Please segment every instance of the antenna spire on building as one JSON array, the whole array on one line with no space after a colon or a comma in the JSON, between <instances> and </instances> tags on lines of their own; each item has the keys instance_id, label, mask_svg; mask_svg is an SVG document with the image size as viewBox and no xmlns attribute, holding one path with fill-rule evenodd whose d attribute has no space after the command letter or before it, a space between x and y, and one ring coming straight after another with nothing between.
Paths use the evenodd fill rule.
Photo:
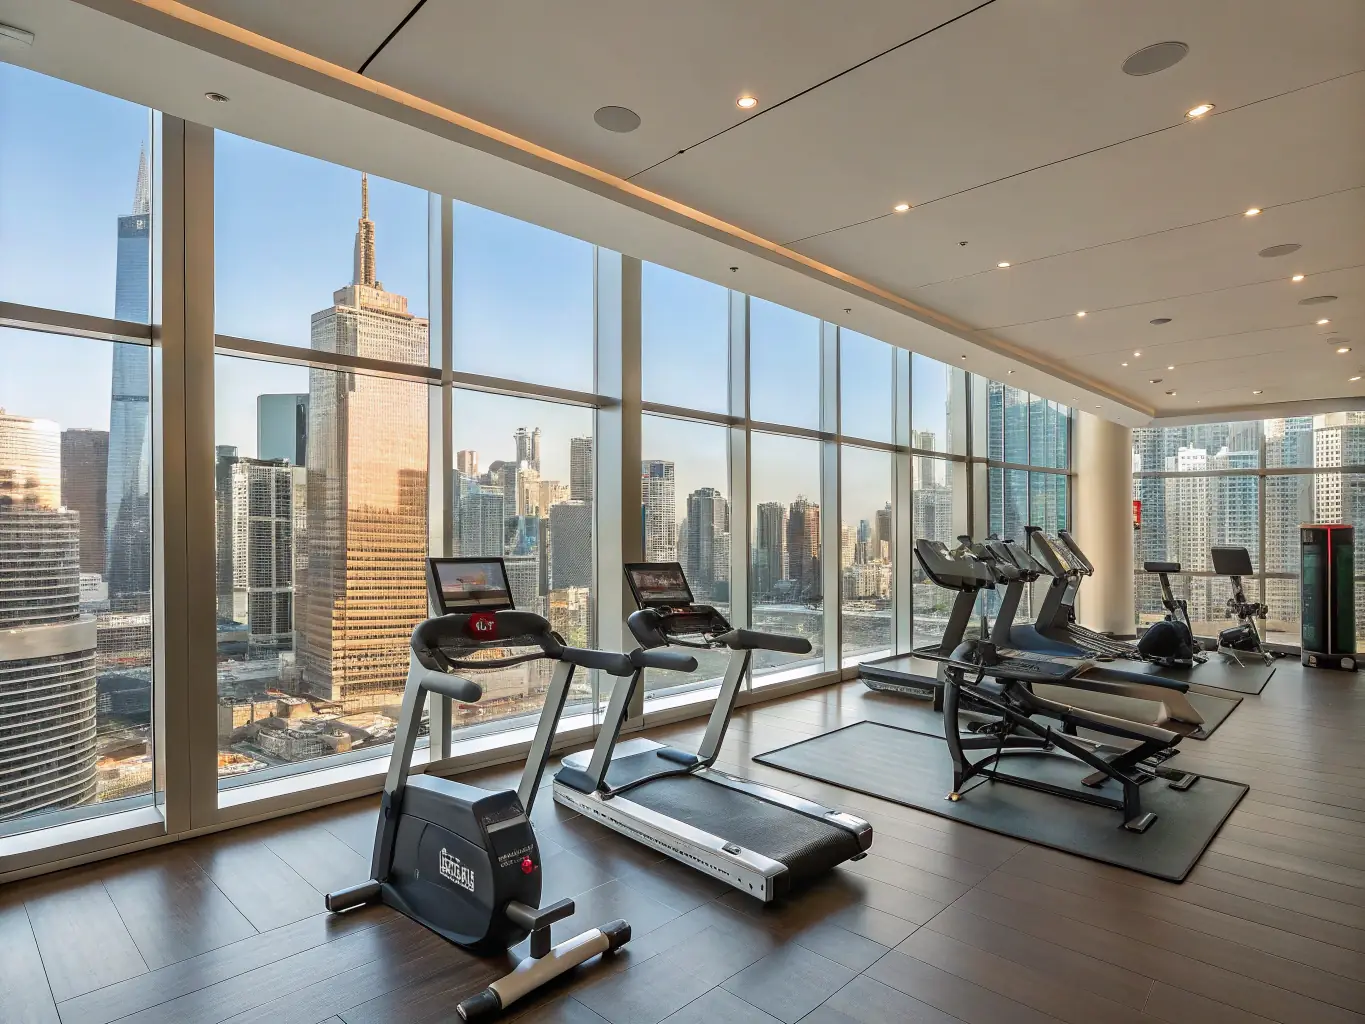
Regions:
<instances>
[{"instance_id":1,"label":"antenna spire on building","mask_svg":"<svg viewBox=\"0 0 1365 1024\"><path fill-rule=\"evenodd\" d=\"M375 225L369 218L368 203L368 176L362 172L361 193L362 208L356 235L353 283L376 288L380 287L376 277L375 238Z\"/></svg>"},{"instance_id":2,"label":"antenna spire on building","mask_svg":"<svg viewBox=\"0 0 1365 1024\"><path fill-rule=\"evenodd\" d=\"M150 183L148 162L146 156L145 146L140 148L139 160L132 213L136 215L145 215L150 213Z\"/></svg>"}]
</instances>

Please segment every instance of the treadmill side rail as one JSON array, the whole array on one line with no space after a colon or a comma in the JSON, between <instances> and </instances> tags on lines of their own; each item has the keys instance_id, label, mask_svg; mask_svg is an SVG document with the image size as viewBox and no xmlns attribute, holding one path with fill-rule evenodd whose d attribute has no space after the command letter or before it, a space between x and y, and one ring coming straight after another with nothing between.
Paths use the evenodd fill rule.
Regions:
<instances>
[{"instance_id":1,"label":"treadmill side rail","mask_svg":"<svg viewBox=\"0 0 1365 1024\"><path fill-rule=\"evenodd\" d=\"M599 793L584 793L555 784L553 788L555 801L698 870L766 902L770 902L786 893L787 866L758 853L738 846L722 838L619 796L604 800Z\"/></svg>"}]
</instances>

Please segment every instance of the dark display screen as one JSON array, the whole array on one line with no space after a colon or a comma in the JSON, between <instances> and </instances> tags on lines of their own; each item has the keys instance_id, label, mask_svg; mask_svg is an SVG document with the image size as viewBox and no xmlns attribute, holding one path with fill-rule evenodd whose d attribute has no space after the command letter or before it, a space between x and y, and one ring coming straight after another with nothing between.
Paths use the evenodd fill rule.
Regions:
<instances>
[{"instance_id":1,"label":"dark display screen","mask_svg":"<svg viewBox=\"0 0 1365 1024\"><path fill-rule=\"evenodd\" d=\"M429 558L428 563L428 581L431 598L439 614L463 613L514 609L514 605L504 564L500 558Z\"/></svg>"},{"instance_id":2,"label":"dark display screen","mask_svg":"<svg viewBox=\"0 0 1365 1024\"><path fill-rule=\"evenodd\" d=\"M687 605L693 603L693 596L679 562L666 563L631 563L625 567L627 578L637 602L641 607Z\"/></svg>"}]
</instances>

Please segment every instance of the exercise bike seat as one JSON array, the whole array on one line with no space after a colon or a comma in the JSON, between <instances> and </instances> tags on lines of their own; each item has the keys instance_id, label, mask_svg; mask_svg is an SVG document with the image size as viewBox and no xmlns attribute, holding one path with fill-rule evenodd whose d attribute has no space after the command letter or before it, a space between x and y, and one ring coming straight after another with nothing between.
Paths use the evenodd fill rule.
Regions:
<instances>
[{"instance_id":1,"label":"exercise bike seat","mask_svg":"<svg viewBox=\"0 0 1365 1024\"><path fill-rule=\"evenodd\" d=\"M1150 573L1156 573L1179 574L1181 571L1181 564L1177 562L1163 561L1146 561L1144 564L1144 571Z\"/></svg>"}]
</instances>

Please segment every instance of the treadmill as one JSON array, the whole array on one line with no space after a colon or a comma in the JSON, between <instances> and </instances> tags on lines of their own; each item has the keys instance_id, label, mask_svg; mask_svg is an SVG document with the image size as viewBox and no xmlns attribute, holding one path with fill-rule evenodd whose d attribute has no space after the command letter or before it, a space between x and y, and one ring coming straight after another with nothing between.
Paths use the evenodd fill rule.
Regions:
<instances>
[{"instance_id":1,"label":"treadmill","mask_svg":"<svg viewBox=\"0 0 1365 1024\"><path fill-rule=\"evenodd\" d=\"M1136 644L1122 641L1079 625L1075 620L1075 602L1082 578L1095 574L1095 570L1066 531L1060 531L1055 539L1047 536L1039 526L1025 526L1030 552L1053 579L1041 603L1035 624L1036 631L1047 639L1074 645L1107 657L1143 661Z\"/></svg>"},{"instance_id":2,"label":"treadmill","mask_svg":"<svg viewBox=\"0 0 1365 1024\"><path fill-rule=\"evenodd\" d=\"M731 627L715 608L696 604L679 562L626 564L626 576L639 609L630 615L627 624L642 648L730 649L730 660L699 748L694 754L639 737L617 744L630 701L643 676L643 669L615 684L594 749L566 756L552 786L555 801L622 834L768 903L846 861L862 859L872 842L872 826L860 818L769 786L730 775L714 769L740 688L755 649L806 655L812 648L806 639Z\"/></svg>"}]
</instances>

